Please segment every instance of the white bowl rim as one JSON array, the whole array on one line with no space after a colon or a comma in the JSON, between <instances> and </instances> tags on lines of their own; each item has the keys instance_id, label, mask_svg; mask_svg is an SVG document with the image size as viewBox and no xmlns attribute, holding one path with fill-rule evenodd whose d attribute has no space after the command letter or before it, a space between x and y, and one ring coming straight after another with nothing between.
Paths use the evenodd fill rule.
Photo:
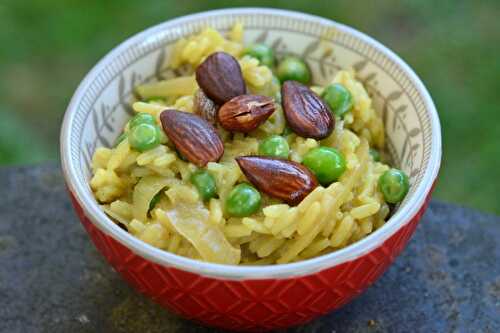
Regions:
<instances>
[{"instance_id":1,"label":"white bowl rim","mask_svg":"<svg viewBox=\"0 0 500 333\"><path fill-rule=\"evenodd\" d=\"M148 260L163 266L171 267L209 277L233 280L287 278L307 275L351 261L368 253L379 246L395 233L412 220L422 207L426 198L430 193L437 177L441 161L442 150L441 145L441 129L437 111L429 94L422 82L410 67L392 51L367 35L343 24L317 16L294 11L256 7L247 7L212 10L188 15L169 20L149 28L132 36L113 49L93 67L76 90L65 113L60 138L61 159L63 172L68 188L93 224L106 234L112 237L134 253ZM184 22L208 17L241 14L264 14L262 13L313 21L348 33L373 46L382 52L403 70L414 83L423 100L431 122L431 148L429 161L421 182L413 195L404 206L400 207L384 226L361 240L344 248L322 256L294 263L262 266L240 266L209 263L183 257L170 253L147 244L120 228L104 213L91 196L76 180L78 176L70 156L70 135L77 105L93 79L112 59L132 45L160 31L170 28Z\"/></svg>"}]
</instances>

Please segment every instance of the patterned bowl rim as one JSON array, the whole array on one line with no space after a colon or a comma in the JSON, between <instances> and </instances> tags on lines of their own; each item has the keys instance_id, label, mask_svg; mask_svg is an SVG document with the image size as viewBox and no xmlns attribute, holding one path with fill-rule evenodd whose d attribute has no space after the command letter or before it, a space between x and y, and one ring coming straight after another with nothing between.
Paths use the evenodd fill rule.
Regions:
<instances>
[{"instance_id":1,"label":"patterned bowl rim","mask_svg":"<svg viewBox=\"0 0 500 333\"><path fill-rule=\"evenodd\" d=\"M377 41L367 35L347 26L325 18L299 12L277 9L253 7L213 10L184 16L161 23L130 37L112 50L92 68L78 87L66 111L61 131L60 142L62 168L69 190L92 223L103 232L122 244L136 254L148 260L167 267L175 267L182 270L206 276L235 280L252 279L287 278L308 275L363 256L382 244L391 236L412 220L421 208L437 177L441 161L441 130L438 115L431 97L422 82L414 72L400 57ZM300 20L312 21L319 24L332 27L351 35L379 50L403 70L416 87L423 100L431 122L431 148L429 161L422 180L412 197L402 206L395 213L383 227L363 239L335 252L296 263L255 267L247 266L236 266L208 263L179 256L149 245L136 238L113 223L100 208L89 193L77 180L77 170L71 158L70 149L70 134L79 102L95 77L117 56L135 44L166 29L174 29L177 25L196 20L234 15L261 15L264 14L275 15Z\"/></svg>"}]
</instances>

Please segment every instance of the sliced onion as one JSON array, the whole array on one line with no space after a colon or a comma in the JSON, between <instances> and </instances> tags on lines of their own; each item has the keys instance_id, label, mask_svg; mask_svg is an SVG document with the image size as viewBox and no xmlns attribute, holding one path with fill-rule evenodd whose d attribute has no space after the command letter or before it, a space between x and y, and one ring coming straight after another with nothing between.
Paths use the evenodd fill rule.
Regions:
<instances>
[{"instance_id":1,"label":"sliced onion","mask_svg":"<svg viewBox=\"0 0 500 333\"><path fill-rule=\"evenodd\" d=\"M147 176L142 178L136 185L134 189L133 196L133 205L132 209L134 218L142 222L146 222L150 203L154 196L164 188L172 182L167 177L151 176Z\"/></svg>"},{"instance_id":2,"label":"sliced onion","mask_svg":"<svg viewBox=\"0 0 500 333\"><path fill-rule=\"evenodd\" d=\"M208 210L199 202L192 204L181 203L176 205L171 209L165 212L173 228L190 242L196 249L200 255L205 261L209 262L234 265L239 263L241 258L241 250L233 247L226 238L222 231L217 226L213 225L208 222L209 214Z\"/></svg>"}]
</instances>

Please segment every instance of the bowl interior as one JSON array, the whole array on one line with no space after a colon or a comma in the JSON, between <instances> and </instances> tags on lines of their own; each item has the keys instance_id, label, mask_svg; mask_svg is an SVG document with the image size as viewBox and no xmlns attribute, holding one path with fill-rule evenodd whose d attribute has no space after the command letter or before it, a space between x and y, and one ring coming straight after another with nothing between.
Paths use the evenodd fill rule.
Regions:
<instances>
[{"instance_id":1,"label":"bowl interior","mask_svg":"<svg viewBox=\"0 0 500 333\"><path fill-rule=\"evenodd\" d=\"M158 25L131 38L112 51L93 69L82 83L69 106L61 135L63 165L71 190L82 203L84 207L94 211L97 206L88 184L91 160L95 147L112 145L133 112L130 106L134 86L143 82L161 79L176 75L168 67L170 50L178 38L195 33L204 27L211 26L223 32L228 31L236 21L245 25L245 43L262 42L272 46L278 55L295 54L306 60L312 70L314 82L320 84L328 83L339 69L354 68L373 100L375 109L383 115L386 130L387 148L396 166L404 170L410 177L411 189L397 211L406 207L406 215L423 199L424 192L428 192L436 176L440 157L440 129L432 101L418 78L397 56L372 39L352 29L325 19L292 12L266 9L241 9L208 12L184 17ZM398 220L397 212L388 223L404 223L402 215ZM106 217L101 223L113 224ZM118 227L115 232L123 232Z\"/></svg>"}]
</instances>

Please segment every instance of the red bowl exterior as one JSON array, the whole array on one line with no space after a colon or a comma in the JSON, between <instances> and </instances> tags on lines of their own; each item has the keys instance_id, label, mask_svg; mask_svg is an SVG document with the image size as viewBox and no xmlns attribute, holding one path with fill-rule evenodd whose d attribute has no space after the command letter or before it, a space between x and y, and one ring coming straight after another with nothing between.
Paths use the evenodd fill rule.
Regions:
<instances>
[{"instance_id":1,"label":"red bowl exterior","mask_svg":"<svg viewBox=\"0 0 500 333\"><path fill-rule=\"evenodd\" d=\"M96 247L112 266L130 284L136 289L169 310L183 317L210 326L239 331L261 331L285 328L305 323L316 317L339 308L350 301L378 279L405 247L429 203L431 193L428 193L425 201L416 214L409 222L384 242L370 252L358 258L309 275L280 279L269 279L227 280L204 276L171 267L165 267L150 261L136 254L120 243L97 228L85 214L82 208L71 194L71 198L75 209L82 223Z\"/></svg>"}]
</instances>

